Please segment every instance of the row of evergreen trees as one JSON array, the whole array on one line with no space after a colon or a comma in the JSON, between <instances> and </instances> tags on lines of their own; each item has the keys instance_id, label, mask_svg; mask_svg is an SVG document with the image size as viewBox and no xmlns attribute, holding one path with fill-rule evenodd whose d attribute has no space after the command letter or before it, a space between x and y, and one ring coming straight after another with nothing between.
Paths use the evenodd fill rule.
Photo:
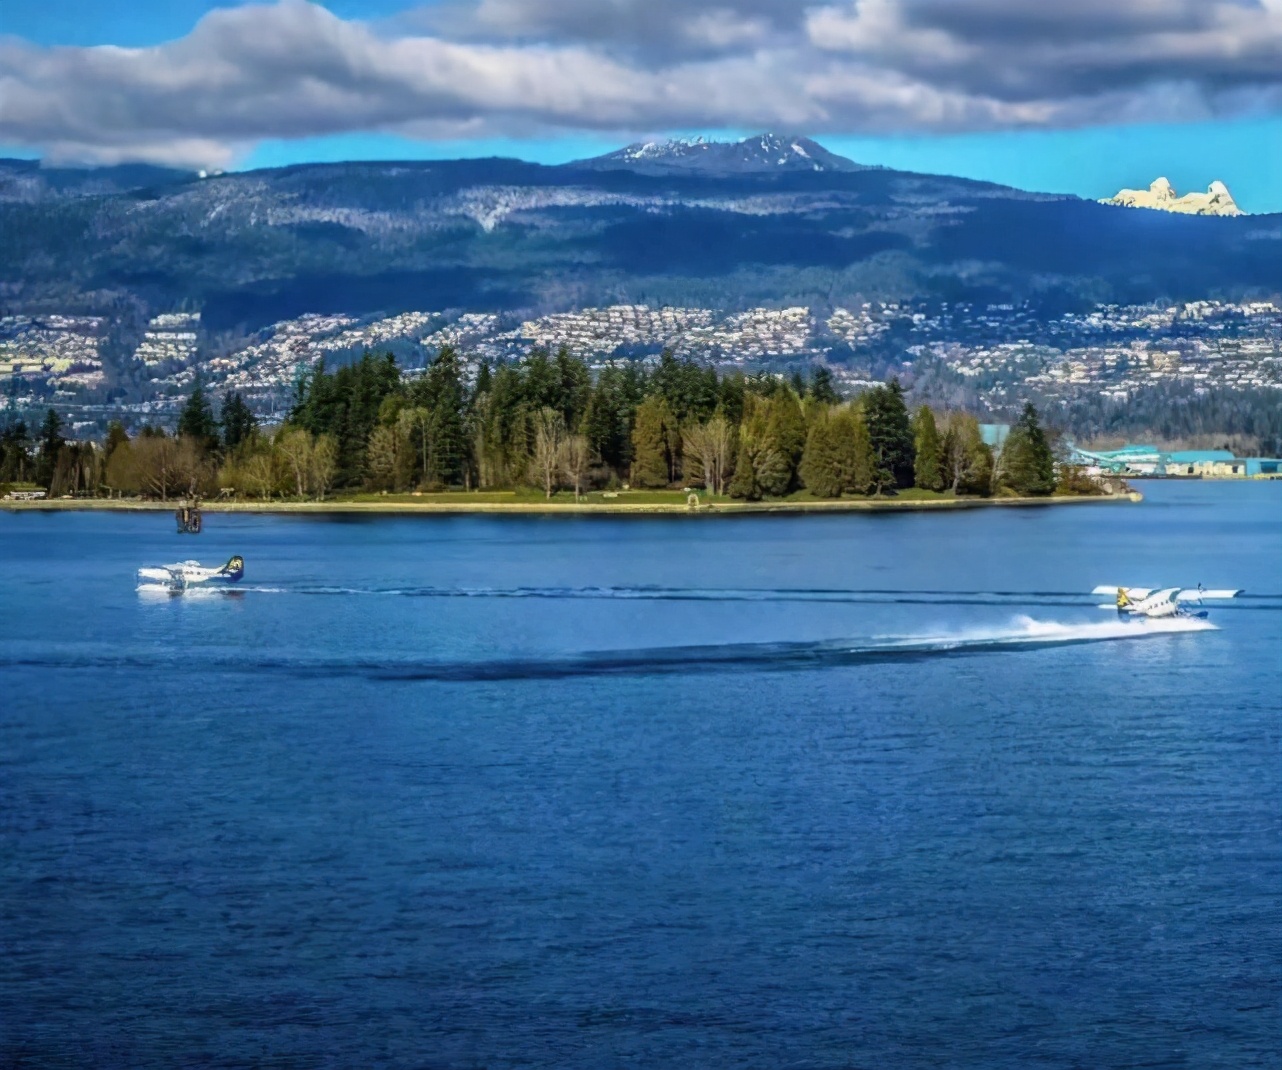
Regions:
<instances>
[{"instance_id":1,"label":"row of evergreen trees","mask_svg":"<svg viewBox=\"0 0 1282 1070\"><path fill-rule=\"evenodd\" d=\"M641 489L688 485L748 500L782 497L803 490L819 498L891 493L911 487L962 494L1050 494L1056 487L1052 451L1029 405L999 452L984 444L976 418L962 413L937 414L924 405L910 415L898 381L877 387L842 403L825 368L808 380L728 374L665 353L653 369L632 363L604 368L594 377L585 363L563 350L554 356L538 350L520 363L482 368L470 383L458 354L447 346L420 374L403 374L391 355L364 358L331 371L322 361L300 379L289 420L269 435L237 394L226 395L216 416L207 393L198 384L181 412L175 437L147 429L132 441L115 425L75 489L104 486L115 492L167 497L187 490L193 480L206 494L218 486L245 495L318 497L333 489L403 491L415 489L538 487L546 493L630 484ZM54 473L48 460L67 448L43 437L31 477L52 486ZM2 440L0 471L5 473L32 457Z\"/></svg>"},{"instance_id":2,"label":"row of evergreen trees","mask_svg":"<svg viewBox=\"0 0 1282 1070\"><path fill-rule=\"evenodd\" d=\"M976 495L1008 490L1022 494L1049 494L1056 486L1052 452L1030 406L998 455L983 443L975 418L952 413L941 421L925 406L910 418L899 383L876 387L843 405L825 368L808 380L716 373L713 368L664 354L652 370L633 362L591 373L586 363L563 350L553 355L538 350L519 363L482 368L470 384L457 353L446 347L420 376L402 376L392 357L367 357L331 372L322 362L301 380L287 426L307 433L318 458L316 484L332 466L333 487L384 490L508 487L528 482L546 492L627 483L638 488L692 485L750 500L784 496L803 489L823 498L846 494L885 494L911 487ZM262 445L251 444L231 459L241 469ZM290 453L306 453L302 441Z\"/></svg>"},{"instance_id":3,"label":"row of evergreen trees","mask_svg":"<svg viewBox=\"0 0 1282 1070\"><path fill-rule=\"evenodd\" d=\"M0 432L0 484L35 484L48 490L55 495L96 493L100 485L105 452L88 442L69 441L63 436L64 422L54 409L48 409L37 433L32 436L24 420L10 421Z\"/></svg>"},{"instance_id":4,"label":"row of evergreen trees","mask_svg":"<svg viewBox=\"0 0 1282 1070\"><path fill-rule=\"evenodd\" d=\"M120 421L111 421L102 447L90 441L69 441L64 435L63 421L54 409L48 409L36 436L32 436L24 420L10 421L0 432L0 484L34 484L47 489L50 495L144 494L164 498L189 490L193 481L206 491L216 480L219 463L242 443L259 435L256 417L238 394L231 392L223 398L220 417L215 418L209 397L198 383L183 408L173 437L156 427L146 425L132 441Z\"/></svg>"}]
</instances>

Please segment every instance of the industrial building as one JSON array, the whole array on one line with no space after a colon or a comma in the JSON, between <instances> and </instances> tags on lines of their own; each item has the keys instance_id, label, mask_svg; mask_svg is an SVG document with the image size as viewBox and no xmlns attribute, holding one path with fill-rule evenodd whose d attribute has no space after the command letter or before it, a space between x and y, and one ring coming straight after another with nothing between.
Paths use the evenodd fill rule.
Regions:
<instances>
[{"instance_id":1,"label":"industrial building","mask_svg":"<svg viewBox=\"0 0 1282 1070\"><path fill-rule=\"evenodd\" d=\"M1092 473L1137 476L1229 479L1282 479L1282 460L1275 458L1239 458L1228 450L1164 451L1149 445L1129 444L1117 450L1093 451L1073 447L1070 455L1073 462L1084 466Z\"/></svg>"}]
</instances>

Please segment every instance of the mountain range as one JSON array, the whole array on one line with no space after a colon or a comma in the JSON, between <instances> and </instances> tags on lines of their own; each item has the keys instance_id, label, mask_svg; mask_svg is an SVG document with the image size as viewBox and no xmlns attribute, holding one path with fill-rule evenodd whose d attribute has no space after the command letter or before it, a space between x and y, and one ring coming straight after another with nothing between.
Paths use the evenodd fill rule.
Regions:
<instances>
[{"instance_id":1,"label":"mountain range","mask_svg":"<svg viewBox=\"0 0 1282 1070\"><path fill-rule=\"evenodd\" d=\"M580 169L632 171L639 174L664 175L699 173L718 176L796 172L851 172L869 169L832 152L810 139L797 135L763 134L737 142L718 142L700 138L635 143L617 151L569 165Z\"/></svg>"},{"instance_id":2,"label":"mountain range","mask_svg":"<svg viewBox=\"0 0 1282 1070\"><path fill-rule=\"evenodd\" d=\"M317 164L207 176L138 164L89 170L44 168L30 161L0 160L0 314L66 312L136 314L199 307L210 330L248 330L304 311L366 313L420 309L544 312L611 303L694 305L729 309L772 304L840 305L865 300L949 299L993 302L1030 301L1060 306L1282 293L1282 216L1211 218L1128 211L1069 196L1032 193L984 182L860 166L800 136L763 135L736 143L693 141L646 143L571 165L545 166L507 159Z\"/></svg>"}]
</instances>

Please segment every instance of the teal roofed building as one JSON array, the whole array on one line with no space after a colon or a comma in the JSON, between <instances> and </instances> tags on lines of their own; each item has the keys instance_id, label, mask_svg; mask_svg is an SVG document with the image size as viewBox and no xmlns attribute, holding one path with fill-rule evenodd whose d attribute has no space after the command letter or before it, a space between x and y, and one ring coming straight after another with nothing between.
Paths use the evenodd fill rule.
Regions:
<instances>
[{"instance_id":1,"label":"teal roofed building","mask_svg":"<svg viewBox=\"0 0 1282 1070\"><path fill-rule=\"evenodd\" d=\"M1153 446L1138 444L1128 444L1116 450L1106 451L1090 451L1072 447L1071 460L1077 464L1115 474L1149 475L1158 474L1159 467L1163 466L1167 455Z\"/></svg>"},{"instance_id":2,"label":"teal roofed building","mask_svg":"<svg viewBox=\"0 0 1282 1070\"><path fill-rule=\"evenodd\" d=\"M1193 478L1282 478L1282 460L1270 458L1238 458L1230 450L1163 451L1153 446L1138 444L1129 444L1119 449L1108 451L1093 451L1072 447L1070 457L1072 462L1101 473L1138 476L1159 476Z\"/></svg>"}]
</instances>

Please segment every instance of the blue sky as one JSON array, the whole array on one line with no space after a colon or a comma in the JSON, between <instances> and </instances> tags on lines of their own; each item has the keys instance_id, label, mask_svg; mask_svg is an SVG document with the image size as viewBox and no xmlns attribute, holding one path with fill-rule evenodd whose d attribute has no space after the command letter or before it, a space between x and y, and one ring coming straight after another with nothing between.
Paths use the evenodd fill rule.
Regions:
<instances>
[{"instance_id":1,"label":"blue sky","mask_svg":"<svg viewBox=\"0 0 1282 1070\"><path fill-rule=\"evenodd\" d=\"M1166 175L1181 193L1222 179L1247 212L1282 211L1282 7L1252 0L1169 0L1171 23L1146 0L1113 0L1108 9L1128 15L1082 45L1082 24L1037 0L975 0L977 7L1004 14L1001 33L923 0L832 0L809 7L779 0L457 0L417 6L397 0L330 0L323 8L300 0L236 10L205 0L134 0L119 6L84 0L2 0L0 73L19 87L0 107L0 151L65 163L144 159L190 166L257 167L316 160L504 155L554 163L608 151L633 139L669 135L746 136L767 129L803 132L859 162L991 180L1025 188L1098 197ZM1101 0L1082 0L1076 7L1098 20ZM100 46L152 51L107 53Z\"/></svg>"}]
</instances>

